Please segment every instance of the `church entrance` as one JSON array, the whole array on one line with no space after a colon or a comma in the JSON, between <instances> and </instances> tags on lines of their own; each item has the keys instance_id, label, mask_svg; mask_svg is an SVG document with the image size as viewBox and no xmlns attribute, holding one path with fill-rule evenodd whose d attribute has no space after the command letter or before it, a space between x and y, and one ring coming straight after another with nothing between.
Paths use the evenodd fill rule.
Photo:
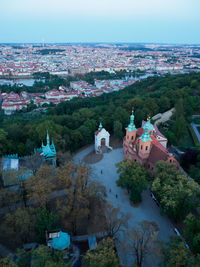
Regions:
<instances>
[{"instance_id":1,"label":"church entrance","mask_svg":"<svg viewBox=\"0 0 200 267\"><path fill-rule=\"evenodd\" d=\"M104 147L106 143L106 142L105 138L102 138L101 141L101 147Z\"/></svg>"}]
</instances>

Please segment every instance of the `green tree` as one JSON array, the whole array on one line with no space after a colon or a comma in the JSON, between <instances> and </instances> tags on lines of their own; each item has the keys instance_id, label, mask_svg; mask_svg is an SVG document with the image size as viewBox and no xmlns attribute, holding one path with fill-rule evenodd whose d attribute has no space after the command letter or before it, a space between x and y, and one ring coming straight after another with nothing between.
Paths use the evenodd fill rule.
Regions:
<instances>
[{"instance_id":1,"label":"green tree","mask_svg":"<svg viewBox=\"0 0 200 267\"><path fill-rule=\"evenodd\" d=\"M188 214L184 221L185 226L184 229L184 233L188 240L190 240L191 247L194 253L200 253L200 219L196 216L190 213L191 214Z\"/></svg>"},{"instance_id":2,"label":"green tree","mask_svg":"<svg viewBox=\"0 0 200 267\"><path fill-rule=\"evenodd\" d=\"M195 266L195 261L194 257L189 249L186 248L185 245L181 239L176 237L171 237L170 241L164 246L163 251L164 258L162 267L163 266L166 267L191 267Z\"/></svg>"},{"instance_id":3,"label":"green tree","mask_svg":"<svg viewBox=\"0 0 200 267\"><path fill-rule=\"evenodd\" d=\"M184 118L184 112L183 99L181 99L183 98L179 99L175 106L175 110L176 120L180 117L183 116Z\"/></svg>"},{"instance_id":4,"label":"green tree","mask_svg":"<svg viewBox=\"0 0 200 267\"><path fill-rule=\"evenodd\" d=\"M32 208L27 208L23 209L19 208L12 213L10 213L6 214L5 221L7 232L18 241L26 243L26 242L30 241L34 234L34 230L35 218L34 209Z\"/></svg>"},{"instance_id":5,"label":"green tree","mask_svg":"<svg viewBox=\"0 0 200 267\"><path fill-rule=\"evenodd\" d=\"M177 118L173 128L173 131L177 138L177 139L181 139L185 136L187 128L186 127L186 122L184 117L183 116L182 114L181 116Z\"/></svg>"},{"instance_id":6,"label":"green tree","mask_svg":"<svg viewBox=\"0 0 200 267\"><path fill-rule=\"evenodd\" d=\"M121 139L123 137L122 126L121 122L117 121L114 121L114 127L113 125L114 132L114 136L117 138Z\"/></svg>"},{"instance_id":7,"label":"green tree","mask_svg":"<svg viewBox=\"0 0 200 267\"><path fill-rule=\"evenodd\" d=\"M197 197L199 186L193 179L188 179L182 172L178 171L172 163L161 161L157 162L154 174L156 178L154 180L152 185L152 189L160 201L161 206L164 212L171 216L177 221L183 219L185 215L193 209L196 205L197 201Z\"/></svg>"},{"instance_id":8,"label":"green tree","mask_svg":"<svg viewBox=\"0 0 200 267\"><path fill-rule=\"evenodd\" d=\"M3 146L6 146L7 142L6 136L7 138L7 133L2 129L0 129L0 155L1 157L4 152L5 154L6 149L7 148Z\"/></svg>"},{"instance_id":9,"label":"green tree","mask_svg":"<svg viewBox=\"0 0 200 267\"><path fill-rule=\"evenodd\" d=\"M83 258L83 266L86 267L119 267L121 266L119 262L119 260L115 251L114 244L113 240L110 238L108 238L101 241L100 241L96 249L92 251L87 251L86 255Z\"/></svg>"},{"instance_id":10,"label":"green tree","mask_svg":"<svg viewBox=\"0 0 200 267\"><path fill-rule=\"evenodd\" d=\"M44 243L46 239L45 238L45 231L48 230L53 230L57 228L58 216L55 212L47 210L46 208L38 208L37 210L35 227L36 235L36 241L40 243Z\"/></svg>"},{"instance_id":11,"label":"green tree","mask_svg":"<svg viewBox=\"0 0 200 267\"><path fill-rule=\"evenodd\" d=\"M18 266L13 260L13 259L12 255L10 255L5 258L0 259L0 266L3 267L18 267Z\"/></svg>"},{"instance_id":12,"label":"green tree","mask_svg":"<svg viewBox=\"0 0 200 267\"><path fill-rule=\"evenodd\" d=\"M123 108L121 107L117 107L115 111L113 119L115 120L113 121L119 121L122 125L124 127L128 124L129 116L128 112Z\"/></svg>"},{"instance_id":13,"label":"green tree","mask_svg":"<svg viewBox=\"0 0 200 267\"><path fill-rule=\"evenodd\" d=\"M142 191L145 189L148 183L147 180L147 172L145 168L141 166L142 165L137 162L133 162L133 161L129 159L125 159L119 163L116 164L117 169L118 167L117 173L120 173L119 179L117 181L117 185L127 189L130 194L130 200L134 202L135 203L141 202L142 199L141 196Z\"/></svg>"}]
</instances>

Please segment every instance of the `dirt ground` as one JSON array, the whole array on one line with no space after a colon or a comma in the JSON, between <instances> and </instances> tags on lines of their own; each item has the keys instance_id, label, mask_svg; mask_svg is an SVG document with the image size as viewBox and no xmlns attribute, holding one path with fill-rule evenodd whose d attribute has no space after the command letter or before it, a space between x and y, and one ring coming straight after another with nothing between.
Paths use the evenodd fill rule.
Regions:
<instances>
[{"instance_id":1,"label":"dirt ground","mask_svg":"<svg viewBox=\"0 0 200 267\"><path fill-rule=\"evenodd\" d=\"M88 164L94 164L98 162L103 158L103 154L96 154L94 150L92 151L83 158L83 161Z\"/></svg>"}]
</instances>

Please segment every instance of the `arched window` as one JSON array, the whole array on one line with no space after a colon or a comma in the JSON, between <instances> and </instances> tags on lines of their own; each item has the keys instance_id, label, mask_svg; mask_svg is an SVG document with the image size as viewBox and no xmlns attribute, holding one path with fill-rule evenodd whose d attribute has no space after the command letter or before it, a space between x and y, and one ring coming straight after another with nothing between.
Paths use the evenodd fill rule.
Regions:
<instances>
[{"instance_id":1,"label":"arched window","mask_svg":"<svg viewBox=\"0 0 200 267\"><path fill-rule=\"evenodd\" d=\"M148 146L147 145L145 149L148 150Z\"/></svg>"},{"instance_id":2,"label":"arched window","mask_svg":"<svg viewBox=\"0 0 200 267\"><path fill-rule=\"evenodd\" d=\"M127 139L129 139L129 135L128 134Z\"/></svg>"},{"instance_id":3,"label":"arched window","mask_svg":"<svg viewBox=\"0 0 200 267\"><path fill-rule=\"evenodd\" d=\"M141 144L141 149L142 151L143 147Z\"/></svg>"},{"instance_id":4,"label":"arched window","mask_svg":"<svg viewBox=\"0 0 200 267\"><path fill-rule=\"evenodd\" d=\"M132 135L131 140L133 140L133 136Z\"/></svg>"}]
</instances>

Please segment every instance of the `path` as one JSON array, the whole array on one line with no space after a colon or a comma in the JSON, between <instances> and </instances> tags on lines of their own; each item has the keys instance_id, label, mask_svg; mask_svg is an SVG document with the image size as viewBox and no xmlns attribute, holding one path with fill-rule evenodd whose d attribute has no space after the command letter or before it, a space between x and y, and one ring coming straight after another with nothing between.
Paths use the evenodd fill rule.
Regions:
<instances>
[{"instance_id":1,"label":"path","mask_svg":"<svg viewBox=\"0 0 200 267\"><path fill-rule=\"evenodd\" d=\"M116 169L115 164L120 161L124 159L122 148L119 149L116 149L109 153L103 154L103 159L99 162L95 164L90 165L92 169L92 179L95 179L99 181L106 187L107 193L107 200L111 202L115 207L119 207L122 212L131 214L131 218L129 222L129 227L136 225L143 220L154 221L159 225L160 229L159 236L162 241L168 241L170 235L174 235L173 226L170 222L168 218L160 215L160 210L152 199L148 190L143 192L142 196L143 200L141 204L137 207L133 207L130 205L129 196L125 193L127 192L116 185L116 181L118 178L118 174L116 173ZM121 259L123 264L127 264L130 266L132 262L131 258L126 255L123 255L122 251L118 250ZM76 154L74 158L75 162L79 162L89 151L81 151L81 153ZM116 193L119 196L116 199ZM152 263L151 265L146 265L153 267ZM91 145L90 149L94 148ZM102 174L100 173L102 169ZM123 239L119 241L124 241ZM111 189L111 192L108 191ZM122 236L119 238L123 238Z\"/></svg>"},{"instance_id":2,"label":"path","mask_svg":"<svg viewBox=\"0 0 200 267\"><path fill-rule=\"evenodd\" d=\"M169 120L173 114L174 110L174 108L171 109L163 113L156 114L156 115L151 118L154 120L156 120L155 123L157 126L159 123L163 123Z\"/></svg>"},{"instance_id":3,"label":"path","mask_svg":"<svg viewBox=\"0 0 200 267\"><path fill-rule=\"evenodd\" d=\"M0 255L3 257L7 257L10 253L11 255L12 251L6 247L4 245L0 244Z\"/></svg>"},{"instance_id":4,"label":"path","mask_svg":"<svg viewBox=\"0 0 200 267\"><path fill-rule=\"evenodd\" d=\"M191 126L193 129L199 142L200 142L200 134L198 130L198 126L200 129L200 124L196 124L193 122L192 121Z\"/></svg>"}]
</instances>

